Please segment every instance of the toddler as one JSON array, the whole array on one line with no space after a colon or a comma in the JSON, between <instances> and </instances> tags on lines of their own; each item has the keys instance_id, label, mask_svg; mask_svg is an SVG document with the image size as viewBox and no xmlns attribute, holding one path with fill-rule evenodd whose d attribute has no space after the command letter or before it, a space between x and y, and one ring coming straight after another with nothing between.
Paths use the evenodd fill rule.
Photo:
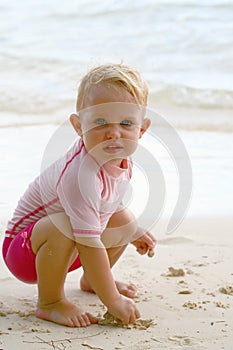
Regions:
<instances>
[{"instance_id":1,"label":"toddler","mask_svg":"<svg viewBox=\"0 0 233 350\"><path fill-rule=\"evenodd\" d=\"M96 293L111 314L126 324L135 322L140 315L133 299L138 293L134 284L114 281L111 269L120 257L129 243L134 244L140 254L152 255L156 240L151 233L138 226L135 218L128 208L123 206L122 201L132 174L132 161L130 157L137 148L138 141L149 127L151 121L145 117L144 112L147 102L148 89L146 83L138 72L122 64L105 64L90 70L81 81L78 92L77 103L77 114L70 115L70 121L77 134L77 140L66 154L43 171L30 185L21 198L11 220L8 224L3 245L3 257L10 271L19 279L27 283L38 283L38 302L35 314L39 318L72 327L85 327L98 322L98 318L74 304L65 297L64 286L67 273L80 267L84 269L79 285L83 291Z\"/></svg>"}]
</instances>

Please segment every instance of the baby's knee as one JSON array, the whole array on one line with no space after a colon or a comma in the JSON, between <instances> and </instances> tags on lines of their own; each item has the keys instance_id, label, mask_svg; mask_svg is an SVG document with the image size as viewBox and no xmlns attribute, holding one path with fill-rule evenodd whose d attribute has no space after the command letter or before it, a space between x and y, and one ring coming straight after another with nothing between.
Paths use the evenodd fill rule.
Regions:
<instances>
[{"instance_id":1,"label":"baby's knee","mask_svg":"<svg viewBox=\"0 0 233 350\"><path fill-rule=\"evenodd\" d=\"M69 219L65 214L61 213L57 213L49 216L44 217L37 222L32 230L32 234L30 239L32 248L34 253L36 254L42 245L47 242L52 246L61 246L63 250L67 248L72 249L75 245Z\"/></svg>"},{"instance_id":2,"label":"baby's knee","mask_svg":"<svg viewBox=\"0 0 233 350\"><path fill-rule=\"evenodd\" d=\"M133 214L127 209L123 209L122 211L117 212L113 214L108 223L107 227L103 233L101 238L103 243L105 247L122 246L129 244L133 239L134 234L137 230L137 223L135 218Z\"/></svg>"}]
</instances>

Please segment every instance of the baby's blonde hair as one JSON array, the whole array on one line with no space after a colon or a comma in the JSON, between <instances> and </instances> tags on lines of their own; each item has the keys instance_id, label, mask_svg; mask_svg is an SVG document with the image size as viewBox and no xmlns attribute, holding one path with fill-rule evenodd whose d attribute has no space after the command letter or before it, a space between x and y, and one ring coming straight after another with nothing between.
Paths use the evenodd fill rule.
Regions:
<instances>
[{"instance_id":1,"label":"baby's blonde hair","mask_svg":"<svg viewBox=\"0 0 233 350\"><path fill-rule=\"evenodd\" d=\"M78 111L82 109L84 105L85 97L88 93L92 85L96 85L102 83L107 83L115 85L121 87L131 94L135 100L138 105L146 105L148 96L148 87L146 82L143 78L139 72L125 65L121 64L105 64L96 67L92 69L85 75L81 81L78 89L77 106Z\"/></svg>"}]
</instances>

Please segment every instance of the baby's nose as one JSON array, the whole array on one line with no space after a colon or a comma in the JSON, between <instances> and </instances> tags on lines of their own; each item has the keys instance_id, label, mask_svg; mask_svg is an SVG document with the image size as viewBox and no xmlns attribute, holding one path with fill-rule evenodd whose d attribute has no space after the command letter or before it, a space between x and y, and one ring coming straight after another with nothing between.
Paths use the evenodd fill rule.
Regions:
<instances>
[{"instance_id":1,"label":"baby's nose","mask_svg":"<svg viewBox=\"0 0 233 350\"><path fill-rule=\"evenodd\" d=\"M120 130L120 126L116 123L112 123L108 125L107 132L107 137L110 138L119 138L121 135Z\"/></svg>"}]
</instances>

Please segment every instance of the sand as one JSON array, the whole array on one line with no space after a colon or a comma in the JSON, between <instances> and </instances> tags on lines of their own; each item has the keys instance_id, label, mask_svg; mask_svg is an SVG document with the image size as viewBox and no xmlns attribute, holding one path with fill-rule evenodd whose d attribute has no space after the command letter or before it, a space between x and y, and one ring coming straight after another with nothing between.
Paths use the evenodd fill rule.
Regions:
<instances>
[{"instance_id":1,"label":"sand","mask_svg":"<svg viewBox=\"0 0 233 350\"><path fill-rule=\"evenodd\" d=\"M129 246L125 254L115 267L113 271L116 278L134 282L138 288L138 296L135 301L141 313L141 318L134 327L124 327L108 324L93 325L85 329L74 329L57 325L49 322L38 319L33 315L37 296L36 286L25 284L15 279L7 270L1 259L0 320L0 349L9 350L17 348L18 350L69 349L133 349L137 350L152 349L192 349L231 350L233 342L233 241L232 233L233 218L214 218L190 218L185 220L175 233L169 236L164 235L162 228L157 228L157 234L158 242L155 256L151 258L138 255L133 246ZM79 290L79 278L82 272L78 270L69 274L66 283L66 293L71 300L97 315L104 315L106 310L96 295L83 292ZM144 321L148 321L145 327L141 327Z\"/></svg>"},{"instance_id":2,"label":"sand","mask_svg":"<svg viewBox=\"0 0 233 350\"><path fill-rule=\"evenodd\" d=\"M34 315L37 293L36 286L24 284L9 274L1 259L0 320L0 349L9 350L17 348L18 350L67 349L137 349L191 349L200 350L205 349L218 350L222 349L231 350L233 341L233 239L232 234L233 218L190 218L185 220L175 233L167 237L163 232L163 227L157 229L158 242L155 256L151 258L138 255L132 245L114 268L115 278L134 282L138 288L138 295L136 302L141 314L141 318L134 327L124 327L106 324L93 325L85 329L75 329L61 326L38 319ZM103 316L106 310L96 295L83 292L79 290L79 279L82 271L74 271L67 276L66 287L67 296L74 302L97 315ZM148 321L145 327L140 327L144 321Z\"/></svg>"}]
</instances>

